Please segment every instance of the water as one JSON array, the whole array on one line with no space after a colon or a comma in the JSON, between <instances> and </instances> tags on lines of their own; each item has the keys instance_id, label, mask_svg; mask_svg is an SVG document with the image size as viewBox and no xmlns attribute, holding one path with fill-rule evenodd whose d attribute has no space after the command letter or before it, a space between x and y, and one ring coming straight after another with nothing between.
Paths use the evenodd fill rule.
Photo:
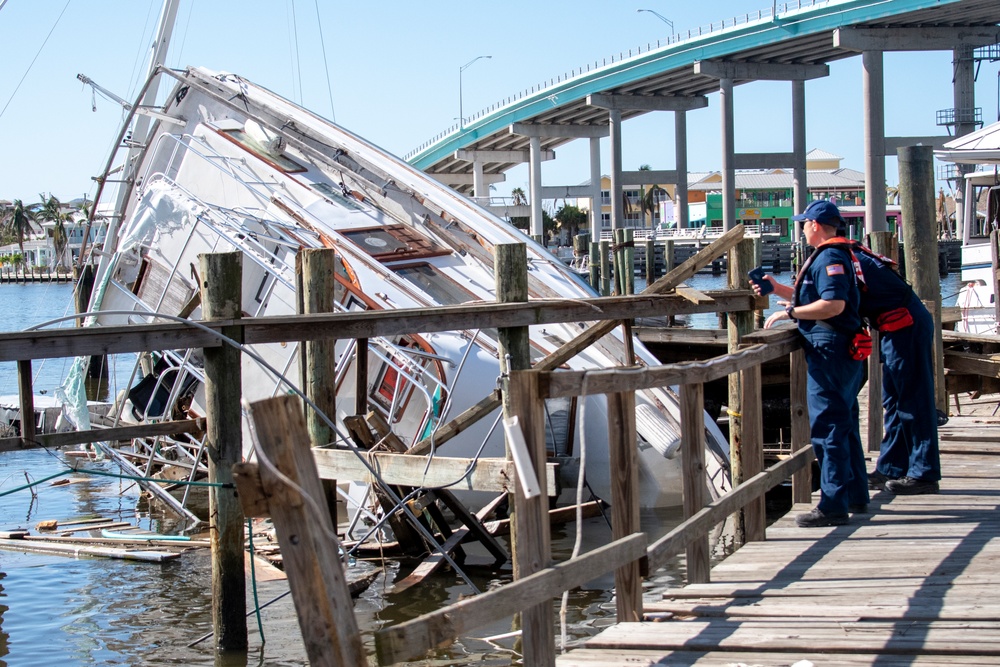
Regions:
<instances>
[{"instance_id":1,"label":"water","mask_svg":"<svg viewBox=\"0 0 1000 667\"><path fill-rule=\"evenodd\" d=\"M188 649L187 645L211 630L210 563L207 550L191 551L172 563L161 564L29 554L0 550L0 667L57 664L67 667L87 665L307 665L290 595L263 610L263 643L254 618L248 619L251 647L247 655L219 658L210 640ZM170 518L138 510L139 492L133 484L118 479L72 473L73 484L53 486L53 481L0 497L0 530L32 528L40 521L94 514L130 522L152 531L169 532L175 528ZM402 575L399 563L389 563L374 584L356 601L355 610L368 652L374 652L372 632L386 624L396 624L456 601L472 592L457 576L446 572L399 596L387 593L393 580ZM17 330L70 312L72 285L0 285L0 312L5 313L0 330ZM510 619L502 619L417 664L453 665L464 664L508 665L515 661L512 638L486 640L510 631ZM570 593L567 621L570 642L593 635L614 622L613 577L608 575ZM40 480L68 469L58 452L32 450L0 454L0 494L25 485L27 479ZM643 584L647 600L659 599L665 589L684 584L684 568L682 558ZM37 361L33 369L36 392L55 390L69 366L69 360ZM655 539L681 522L680 510L642 514L642 527ZM610 529L602 517L585 521L584 550L610 542ZM509 569L498 572L469 565L468 573L480 591L510 580ZM552 543L556 561L568 559L575 539L575 525L555 528ZM0 395L17 394L17 383L14 363L0 364ZM262 604L287 592L285 581L260 581L257 593ZM725 276L697 275L687 283L696 289L724 289ZM111 392L127 383L131 360L112 365ZM688 321L692 327L717 327L716 315L696 315ZM945 298L957 292L962 282L954 275L941 281ZM108 462L87 462L88 468L111 473L116 471ZM714 540L717 558L723 557L728 547L725 537ZM790 281L788 272L778 278Z\"/></svg>"}]
</instances>

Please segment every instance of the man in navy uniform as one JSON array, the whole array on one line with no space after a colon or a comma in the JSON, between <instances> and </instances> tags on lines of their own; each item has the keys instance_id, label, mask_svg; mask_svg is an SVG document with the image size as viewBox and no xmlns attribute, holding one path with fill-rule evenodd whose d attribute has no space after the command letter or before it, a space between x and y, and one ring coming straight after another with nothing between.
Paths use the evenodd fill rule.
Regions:
<instances>
[{"instance_id":1,"label":"man in navy uniform","mask_svg":"<svg viewBox=\"0 0 1000 667\"><path fill-rule=\"evenodd\" d=\"M933 366L933 319L912 289L892 267L893 261L856 244L853 252L861 267L864 279L861 294L860 312L880 334L880 348L883 367L882 398L885 417L885 430L875 470L868 476L869 488L883 488L895 494L906 495L938 493L941 476Z\"/></svg>"},{"instance_id":2,"label":"man in navy uniform","mask_svg":"<svg viewBox=\"0 0 1000 667\"><path fill-rule=\"evenodd\" d=\"M858 425L857 396L862 379L862 361L850 350L855 335L861 328L857 279L850 251L830 243L844 223L836 206L829 201L814 201L795 220L802 221L806 242L816 249L799 272L793 288L777 282L770 275L764 277L773 284L775 293L788 303L786 309L772 314L765 323L765 329L784 319L796 321L804 342L808 379L808 404L812 444L820 467L820 501L814 509L795 518L798 526L811 527L843 525L849 522L849 511L865 511L868 500L867 470Z\"/></svg>"}]
</instances>

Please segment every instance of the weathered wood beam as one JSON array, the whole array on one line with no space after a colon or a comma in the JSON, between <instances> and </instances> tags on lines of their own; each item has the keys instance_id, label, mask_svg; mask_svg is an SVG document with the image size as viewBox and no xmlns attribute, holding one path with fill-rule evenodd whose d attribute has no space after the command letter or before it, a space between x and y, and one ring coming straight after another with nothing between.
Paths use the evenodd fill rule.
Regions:
<instances>
[{"instance_id":1,"label":"weathered wood beam","mask_svg":"<svg viewBox=\"0 0 1000 667\"><path fill-rule=\"evenodd\" d=\"M724 520L735 511L789 477L795 472L808 466L814 458L813 448L803 448L796 453L746 481L729 493L703 508L683 523L649 546L647 551L649 572L653 572L666 565L668 560L682 551L692 541L704 535L716 524Z\"/></svg>"},{"instance_id":2,"label":"weathered wood beam","mask_svg":"<svg viewBox=\"0 0 1000 667\"><path fill-rule=\"evenodd\" d=\"M786 355L798 347L798 341L793 340L769 345L754 345L733 355L722 355L705 360L629 369L629 373L621 373L621 368L592 371L558 371L546 373L542 379L542 391L546 398L592 395L629 391L687 383L703 383L722 378L751 366L773 360Z\"/></svg>"},{"instance_id":3,"label":"weathered wood beam","mask_svg":"<svg viewBox=\"0 0 1000 667\"><path fill-rule=\"evenodd\" d=\"M725 297L725 292L706 291L719 303L711 308L689 303L675 296L662 294L693 275L714 256L665 288L636 295L585 299L548 299L506 304L488 303L415 309L379 310L356 313L338 313L250 318L240 320L246 344L305 341L328 337L333 331L338 338L371 338L418 332L433 332L465 329L473 319L484 328L589 321L597 319L628 320L638 311L650 316L660 316L752 308L750 296L741 294ZM34 359L141 352L145 350L218 347L223 344L214 333L236 323L232 321L201 323L211 331L183 324L150 324L0 333L0 362Z\"/></svg>"},{"instance_id":4,"label":"weathered wood beam","mask_svg":"<svg viewBox=\"0 0 1000 667\"><path fill-rule=\"evenodd\" d=\"M433 488L447 485L454 490L497 492L506 491L514 483L514 463L503 459L485 458L475 459L435 456L429 461L423 456L380 452L362 454L386 484L394 485ZM312 451L320 478L367 483L375 483L371 472L359 458L358 453L346 450L314 448ZM555 480L557 464L551 462L545 466L545 474L551 495L555 495Z\"/></svg>"},{"instance_id":5,"label":"weathered wood beam","mask_svg":"<svg viewBox=\"0 0 1000 667\"><path fill-rule=\"evenodd\" d=\"M21 444L21 438L8 438L0 439L0 453L34 447L54 448L99 442L106 442L126 440L137 438L202 432L205 428L205 419L161 422L149 424L110 428L36 435L34 443Z\"/></svg>"},{"instance_id":6,"label":"weathered wood beam","mask_svg":"<svg viewBox=\"0 0 1000 667\"><path fill-rule=\"evenodd\" d=\"M571 561L554 565L514 582L472 598L468 598L416 619L386 628L375 633L376 652L380 664L389 664L422 657L428 650L450 644L455 638L504 617L510 616L530 605L549 600L641 557L646 553L646 534L639 533L595 549Z\"/></svg>"},{"instance_id":7,"label":"weathered wood beam","mask_svg":"<svg viewBox=\"0 0 1000 667\"><path fill-rule=\"evenodd\" d=\"M310 664L359 667L367 663L341 560L338 541L329 537L333 527L326 503L318 502L324 495L308 445L308 433L299 401L290 395L251 404L251 417L258 434L260 447L272 465L258 468L275 528L299 623ZM306 496L314 500L307 504Z\"/></svg>"}]
</instances>

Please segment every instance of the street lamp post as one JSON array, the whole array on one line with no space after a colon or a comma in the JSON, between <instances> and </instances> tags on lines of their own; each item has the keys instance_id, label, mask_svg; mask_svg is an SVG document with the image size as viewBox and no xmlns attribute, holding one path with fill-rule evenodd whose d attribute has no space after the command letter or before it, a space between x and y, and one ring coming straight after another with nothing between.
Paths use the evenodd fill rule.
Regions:
<instances>
[{"instance_id":1,"label":"street lamp post","mask_svg":"<svg viewBox=\"0 0 1000 667\"><path fill-rule=\"evenodd\" d=\"M463 101L462 88L462 73L475 62L481 59L491 59L492 55L480 55L470 61L464 65L460 67L459 74L459 87L460 107L459 126L460 130L464 128Z\"/></svg>"},{"instance_id":2,"label":"street lamp post","mask_svg":"<svg viewBox=\"0 0 1000 667\"><path fill-rule=\"evenodd\" d=\"M671 36L675 35L674 34L674 26L673 22L655 11L650 9L638 9L637 12L639 13L643 12L647 12L652 14L661 20L669 25L671 30Z\"/></svg>"}]
</instances>

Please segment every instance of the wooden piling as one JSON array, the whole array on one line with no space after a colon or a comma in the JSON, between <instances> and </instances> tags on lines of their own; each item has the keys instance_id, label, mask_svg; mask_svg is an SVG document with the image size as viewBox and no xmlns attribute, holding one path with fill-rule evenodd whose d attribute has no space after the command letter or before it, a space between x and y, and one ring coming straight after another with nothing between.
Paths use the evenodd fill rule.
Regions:
<instances>
[{"instance_id":1,"label":"wooden piling","mask_svg":"<svg viewBox=\"0 0 1000 667\"><path fill-rule=\"evenodd\" d=\"M635 261L634 238L634 230L630 228L623 229L623 274L619 281L622 294L630 295L635 293Z\"/></svg>"},{"instance_id":2,"label":"wooden piling","mask_svg":"<svg viewBox=\"0 0 1000 667\"><path fill-rule=\"evenodd\" d=\"M764 470L763 439L763 411L761 390L762 386L761 365L755 365L740 372L742 441L741 450L744 480L752 479ZM745 506L744 511L745 540L749 542L754 541L761 541L765 538L766 518L766 505L764 496L760 495Z\"/></svg>"},{"instance_id":3,"label":"wooden piling","mask_svg":"<svg viewBox=\"0 0 1000 667\"><path fill-rule=\"evenodd\" d=\"M543 473L547 458L545 442L544 403L538 394L537 376L518 372L531 368L528 327L504 327L498 329L502 380L502 405L505 418L518 417L520 429L529 448L529 458L541 488L539 496L527 499L518 483L512 490L511 506L513 510L511 540L511 556L515 581L549 566L551 558L550 535L547 507L546 481ZM523 302L528 300L526 247L522 244L500 244L495 247L495 273L498 303ZM520 621L525 664L554 664L553 645L554 637L551 625L552 603L548 602L524 610L519 620L515 618L515 628ZM511 460L510 442L506 457Z\"/></svg>"},{"instance_id":4,"label":"wooden piling","mask_svg":"<svg viewBox=\"0 0 1000 667\"><path fill-rule=\"evenodd\" d=\"M933 151L932 146L909 146L897 148L900 183L899 188L903 226L904 253L906 257L906 276L920 300L933 303L928 309L934 318L934 330L935 390L937 409L946 412L948 408L943 365L943 343L941 329L941 300L937 248L937 231L934 184Z\"/></svg>"},{"instance_id":5,"label":"wooden piling","mask_svg":"<svg viewBox=\"0 0 1000 667\"><path fill-rule=\"evenodd\" d=\"M572 238L574 259L587 254L588 252L590 241L590 237L589 233L581 233Z\"/></svg>"},{"instance_id":6,"label":"wooden piling","mask_svg":"<svg viewBox=\"0 0 1000 667\"><path fill-rule=\"evenodd\" d=\"M611 277L612 269L609 256L610 246L610 242L606 240L601 240L599 244L599 260L601 283L600 295L608 297L611 293Z\"/></svg>"},{"instance_id":7,"label":"wooden piling","mask_svg":"<svg viewBox=\"0 0 1000 667\"><path fill-rule=\"evenodd\" d=\"M656 281L656 267L655 242L652 238L648 238L645 242L646 272L646 284L649 285Z\"/></svg>"},{"instance_id":8,"label":"wooden piling","mask_svg":"<svg viewBox=\"0 0 1000 667\"><path fill-rule=\"evenodd\" d=\"M641 532L640 519L638 456L636 437L635 396L634 392L608 394L608 420L611 479L612 540L618 540ZM614 571L617 622L641 621L643 614L642 591L642 579L639 561L632 561Z\"/></svg>"},{"instance_id":9,"label":"wooden piling","mask_svg":"<svg viewBox=\"0 0 1000 667\"><path fill-rule=\"evenodd\" d=\"M701 383L680 385L680 405L682 436L683 504L685 521L689 519L705 507L708 496L706 474L705 451L704 404L704 388ZM706 532L689 543L686 549L688 583L705 583L710 581L710 557L708 536Z\"/></svg>"},{"instance_id":10,"label":"wooden piling","mask_svg":"<svg viewBox=\"0 0 1000 667\"><path fill-rule=\"evenodd\" d=\"M743 394L741 386L742 374L730 374L728 381L728 413L731 471L733 486L737 485L756 474L759 470L748 471L744 470L743 453L744 445L743 422ZM743 238L728 252L728 289L750 290L748 272L755 266L753 239ZM730 355L738 351L743 336L753 332L753 311L727 313L728 349ZM734 543L741 546L745 537L745 509L736 514Z\"/></svg>"},{"instance_id":11,"label":"wooden piling","mask_svg":"<svg viewBox=\"0 0 1000 667\"><path fill-rule=\"evenodd\" d=\"M304 341L300 362L302 388L306 396L316 407L304 406L308 433L313 447L321 447L330 444L335 438L335 431L321 416L317 409L328 416L330 420L336 420L336 377L337 367L336 338ZM336 290L336 251L330 248L302 249L296 259L297 289L297 307L300 314L327 313L334 311L333 301ZM322 480L334 527L337 525L336 503L337 499L336 480ZM367 345L364 352L358 351L359 360L363 355L367 362ZM366 393L366 388L358 387L357 391L363 397Z\"/></svg>"},{"instance_id":12,"label":"wooden piling","mask_svg":"<svg viewBox=\"0 0 1000 667\"><path fill-rule=\"evenodd\" d=\"M269 463L259 466L261 483L267 499L310 665L359 667L368 665L341 560L340 547L326 503L309 442L309 435L300 402L290 395L253 403L251 413L261 450ZM238 610L243 616L244 606Z\"/></svg>"},{"instance_id":13,"label":"wooden piling","mask_svg":"<svg viewBox=\"0 0 1000 667\"><path fill-rule=\"evenodd\" d=\"M528 447L531 466L536 472L541 492L534 498L526 498L518 483L514 492L515 511L512 523L512 561L515 582L551 566L551 531L548 513L547 485L545 476L537 473L543 470L546 462L544 401L539 393L539 370L512 371L509 381L512 414L516 416ZM523 664L543 666L555 664L552 599L547 599L523 610L521 614Z\"/></svg>"},{"instance_id":14,"label":"wooden piling","mask_svg":"<svg viewBox=\"0 0 1000 667\"><path fill-rule=\"evenodd\" d=\"M241 351L228 345L204 349L206 424L206 447L210 482L223 485L210 487L209 498L212 557L212 605L213 629L217 648L221 650L245 650L248 645L246 617L246 586L244 564L244 517L234 482L232 467L242 460L241 387ZM238 320L241 316L242 253L199 254L203 315L204 320ZM242 328L237 325L222 328L222 333L239 341L242 337Z\"/></svg>"},{"instance_id":15,"label":"wooden piling","mask_svg":"<svg viewBox=\"0 0 1000 667\"><path fill-rule=\"evenodd\" d=\"M21 435L21 447L27 447L33 444L36 438L36 426L33 399L32 370L32 361L28 360L19 360L17 364Z\"/></svg>"},{"instance_id":16,"label":"wooden piling","mask_svg":"<svg viewBox=\"0 0 1000 667\"><path fill-rule=\"evenodd\" d=\"M88 312L90 302L95 279L94 265L88 264L80 269L78 278L74 290L74 300L76 312L81 313ZM92 355L90 359L87 370L87 377L105 380L108 378L108 370L107 357L103 355ZM99 400L98 392L92 390L91 386L88 382L87 389L87 398L91 400ZM83 327L83 321L78 319L75 323L77 327Z\"/></svg>"},{"instance_id":17,"label":"wooden piling","mask_svg":"<svg viewBox=\"0 0 1000 667\"><path fill-rule=\"evenodd\" d=\"M589 282L592 288L600 295L601 276L600 255L600 244L597 240L589 243L589 259L588 263L589 271Z\"/></svg>"},{"instance_id":18,"label":"wooden piling","mask_svg":"<svg viewBox=\"0 0 1000 667\"><path fill-rule=\"evenodd\" d=\"M810 427L807 400L808 392L807 367L804 352L800 349L790 353L790 380L789 384L791 413L791 445L793 453L805 447L811 447ZM792 483L792 497L793 503L807 503L811 501L811 467L807 467L793 474Z\"/></svg>"},{"instance_id":19,"label":"wooden piling","mask_svg":"<svg viewBox=\"0 0 1000 667\"><path fill-rule=\"evenodd\" d=\"M528 287L526 246L522 244L497 244L494 249L494 268L497 291L497 303L528 302ZM502 375L507 376L513 370L523 370L531 368L529 333L528 327L503 327L498 329L498 335L500 346L500 369ZM503 403L505 415L509 415L509 398L504 391Z\"/></svg>"}]
</instances>

